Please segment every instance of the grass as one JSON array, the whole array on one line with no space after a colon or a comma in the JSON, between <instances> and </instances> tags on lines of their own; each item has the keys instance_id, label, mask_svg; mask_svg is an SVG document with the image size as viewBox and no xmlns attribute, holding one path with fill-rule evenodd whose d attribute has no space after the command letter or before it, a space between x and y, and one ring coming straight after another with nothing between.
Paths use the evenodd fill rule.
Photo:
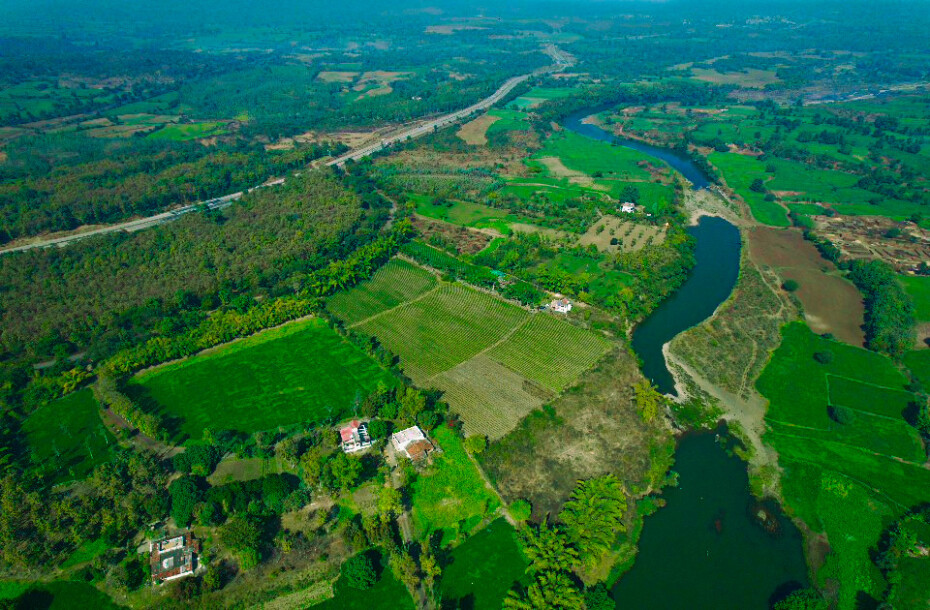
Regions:
<instances>
[{"instance_id":1,"label":"grass","mask_svg":"<svg viewBox=\"0 0 930 610\"><path fill-rule=\"evenodd\" d=\"M388 262L357 290L339 292L327 300L327 308L335 315L348 324L354 324L374 315L417 297L434 288L437 282L434 275L423 269L400 259L395 258Z\"/></svg>"},{"instance_id":2,"label":"grass","mask_svg":"<svg viewBox=\"0 0 930 610\"><path fill-rule=\"evenodd\" d=\"M505 109L491 109L488 113L488 115L500 118L487 129L486 133L489 135L499 132L516 131L530 131L530 126L526 114L522 112Z\"/></svg>"},{"instance_id":3,"label":"grass","mask_svg":"<svg viewBox=\"0 0 930 610\"><path fill-rule=\"evenodd\" d=\"M916 319L921 322L930 322L930 277L926 276L900 276L900 279L903 284L908 295L913 299Z\"/></svg>"},{"instance_id":4,"label":"grass","mask_svg":"<svg viewBox=\"0 0 930 610\"><path fill-rule=\"evenodd\" d=\"M569 169L579 171L590 176L599 173L606 177L645 181L650 180L650 173L637 164L643 161L656 162L653 158L627 147L611 145L605 142L591 140L573 132L564 131L555 134L547 139L543 148L533 158L558 157Z\"/></svg>"},{"instance_id":5,"label":"grass","mask_svg":"<svg viewBox=\"0 0 930 610\"><path fill-rule=\"evenodd\" d=\"M504 519L498 519L453 550L450 556L450 564L445 567L439 587L443 600L454 600L455 607L488 608L500 608L507 593L513 584L523 579L527 562L516 541L516 532Z\"/></svg>"},{"instance_id":6,"label":"grass","mask_svg":"<svg viewBox=\"0 0 930 610\"><path fill-rule=\"evenodd\" d=\"M233 429L249 433L305 422L312 423L337 420L346 415L357 396L373 390L380 383L393 384L394 377L358 348L341 338L320 319L311 319L286 325L138 375L131 381L130 390L140 400L154 402L164 415L177 419L180 435L191 438L200 438L204 429Z\"/></svg>"},{"instance_id":7,"label":"grass","mask_svg":"<svg viewBox=\"0 0 930 610\"><path fill-rule=\"evenodd\" d=\"M507 108L515 108L521 110L526 110L537 106L547 101L569 97L577 93L578 89L568 88L557 88L535 87L533 89L509 103Z\"/></svg>"},{"instance_id":8,"label":"grass","mask_svg":"<svg viewBox=\"0 0 930 610\"><path fill-rule=\"evenodd\" d=\"M761 223L772 226L789 226L789 221L784 208L774 201L765 201L763 194L750 190L750 186L755 179L759 178L766 179L765 164L750 156L727 153L712 153L708 158L713 165L720 171L726 182L736 193L740 195L750 208L754 218Z\"/></svg>"},{"instance_id":9,"label":"grass","mask_svg":"<svg viewBox=\"0 0 930 610\"><path fill-rule=\"evenodd\" d=\"M533 223L532 219L511 213L501 209L495 208L481 204L456 200L445 200L442 205L433 205L430 197L423 195L407 195L416 205L416 212L420 215L458 225L479 228L492 228L503 234L509 233L511 223Z\"/></svg>"},{"instance_id":10,"label":"grass","mask_svg":"<svg viewBox=\"0 0 930 610\"><path fill-rule=\"evenodd\" d=\"M111 547L103 538L92 541L86 542L76 549L61 566L64 569L88 562L103 553Z\"/></svg>"},{"instance_id":11,"label":"grass","mask_svg":"<svg viewBox=\"0 0 930 610\"><path fill-rule=\"evenodd\" d=\"M465 533L487 515L497 510L500 505L498 498L485 484L476 467L465 452L461 439L451 430L441 426L433 432L433 437L443 452L435 454L433 465L425 472L419 475L412 486L411 498L413 523L419 534L420 539L442 529L445 541L459 533Z\"/></svg>"},{"instance_id":12,"label":"grass","mask_svg":"<svg viewBox=\"0 0 930 610\"><path fill-rule=\"evenodd\" d=\"M21 601L18 607L29 608L40 608L44 610L71 610L77 608L93 608L97 610L107 610L120 608L108 596L92 586L81 582L57 581L46 583L26 583L18 581L2 581L0 585L0 599L13 599L24 593L26 598Z\"/></svg>"},{"instance_id":13,"label":"grass","mask_svg":"<svg viewBox=\"0 0 930 610\"><path fill-rule=\"evenodd\" d=\"M149 139L158 140L183 141L197 139L219 135L225 133L225 123L219 122L200 122L202 123L182 124L169 124L147 136Z\"/></svg>"},{"instance_id":14,"label":"grass","mask_svg":"<svg viewBox=\"0 0 930 610\"><path fill-rule=\"evenodd\" d=\"M90 389L86 388L41 407L24 422L22 427L34 461L54 484L86 478L98 464L109 461L117 445L116 440L103 423L98 412L99 406Z\"/></svg>"},{"instance_id":15,"label":"grass","mask_svg":"<svg viewBox=\"0 0 930 610\"><path fill-rule=\"evenodd\" d=\"M904 359L904 363L911 372L923 386L925 388L930 388L930 350L916 350L905 355Z\"/></svg>"},{"instance_id":16,"label":"grass","mask_svg":"<svg viewBox=\"0 0 930 610\"><path fill-rule=\"evenodd\" d=\"M393 574L389 566L385 565L381 567L381 577L371 589L362 590L351 587L342 577L334 584L334 597L319 604L312 606L315 610L396 610L413 609L415 606L406 588ZM386 557L381 560L386 564Z\"/></svg>"},{"instance_id":17,"label":"grass","mask_svg":"<svg viewBox=\"0 0 930 610\"><path fill-rule=\"evenodd\" d=\"M825 533L833 550L817 576L821 585L829 579L839 580L839 608L855 608L860 591L877 598L883 593L886 583L872 562L870 552L888 523L911 507L930 498L930 472L923 468L925 453L916 432L906 423L901 412L913 397L902 389L907 380L889 359L875 353L819 337L800 322L783 327L783 340L756 385L770 403L767 417L769 429L764 438L779 453L784 501L790 512L805 521L815 532ZM827 404L839 404L856 410L852 421L842 426L832 421L827 414ZM828 351L834 356L828 365L813 360L814 353Z\"/></svg>"},{"instance_id":18,"label":"grass","mask_svg":"<svg viewBox=\"0 0 930 610\"><path fill-rule=\"evenodd\" d=\"M468 359L499 341L526 319L528 314L522 309L486 294L460 285L443 284L434 292L421 300L404 305L358 326L359 330L377 337L390 350L400 356L404 371L419 383Z\"/></svg>"}]
</instances>

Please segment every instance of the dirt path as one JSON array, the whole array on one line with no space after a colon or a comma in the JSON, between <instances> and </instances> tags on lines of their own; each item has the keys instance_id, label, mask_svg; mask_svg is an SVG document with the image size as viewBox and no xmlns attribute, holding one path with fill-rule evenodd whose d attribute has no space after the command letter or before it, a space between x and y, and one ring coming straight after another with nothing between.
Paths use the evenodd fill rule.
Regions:
<instances>
[{"instance_id":1,"label":"dirt path","mask_svg":"<svg viewBox=\"0 0 930 610\"><path fill-rule=\"evenodd\" d=\"M437 285L432 289L408 301L405 301L389 309L379 312L360 321L350 325L346 328L355 328L401 308L412 304L422 300L430 296L436 292L442 287L441 283L437 283Z\"/></svg>"}]
</instances>

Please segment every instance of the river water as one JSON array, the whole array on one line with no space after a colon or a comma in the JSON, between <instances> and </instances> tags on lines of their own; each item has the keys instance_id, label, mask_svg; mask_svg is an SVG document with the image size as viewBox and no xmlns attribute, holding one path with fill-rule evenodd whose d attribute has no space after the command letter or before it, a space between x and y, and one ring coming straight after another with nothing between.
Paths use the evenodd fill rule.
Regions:
<instances>
[{"instance_id":1,"label":"river water","mask_svg":"<svg viewBox=\"0 0 930 610\"><path fill-rule=\"evenodd\" d=\"M712 609L767 610L775 599L809 582L799 530L774 506L762 508L750 494L745 464L725 451L717 441L728 436L724 429L716 433L687 434L677 446L675 471L679 473L679 485L662 494L668 505L646 520L639 545L639 553L633 568L618 581L612 593L619 609ZM687 229L696 239L694 268L680 288L633 330L632 345L642 362L644 374L664 393L675 393L673 379L666 366L662 348L671 338L710 317L719 305L726 300L735 285L739 271L741 242L738 229L724 219L703 216L697 225ZM706 188L710 182L703 172L684 155L636 141L618 138L597 126L582 121L598 108L574 114L565 120L565 127L583 136L635 149L667 163L690 181L695 189ZM759 515L767 515L765 528Z\"/></svg>"}]
</instances>

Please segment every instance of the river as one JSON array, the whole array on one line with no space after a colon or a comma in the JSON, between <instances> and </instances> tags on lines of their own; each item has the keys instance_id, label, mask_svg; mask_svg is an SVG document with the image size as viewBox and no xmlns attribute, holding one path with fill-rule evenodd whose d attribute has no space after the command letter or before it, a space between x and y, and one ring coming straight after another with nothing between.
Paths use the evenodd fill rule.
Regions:
<instances>
[{"instance_id":1,"label":"river","mask_svg":"<svg viewBox=\"0 0 930 610\"><path fill-rule=\"evenodd\" d=\"M763 508L750 494L745 463L725 451L717 441L729 437L724 429L714 433L687 434L680 440L675 455L680 484L662 494L668 505L646 520L639 544L639 553L632 569L619 580L612 592L618 608L657 609L714 609L767 610L773 600L809 583L799 530L774 505ZM739 274L741 239L737 228L722 218L704 217L688 231L696 238L695 266L682 286L633 330L632 345L643 364L643 373L664 393L675 394L674 384L662 351L664 345L678 334L708 318L731 293ZM667 163L690 181L694 189L706 188L711 181L687 156L633 140L619 138L597 126L582 121L598 108L573 114L564 121L566 128L586 137L630 147ZM765 515L766 528L759 515Z\"/></svg>"}]
</instances>

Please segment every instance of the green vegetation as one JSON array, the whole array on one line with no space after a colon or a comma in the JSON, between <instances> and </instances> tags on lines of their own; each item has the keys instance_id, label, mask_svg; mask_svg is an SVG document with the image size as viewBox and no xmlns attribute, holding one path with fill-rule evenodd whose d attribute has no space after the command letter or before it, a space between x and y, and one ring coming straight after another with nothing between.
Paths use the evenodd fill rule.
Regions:
<instances>
[{"instance_id":1,"label":"green vegetation","mask_svg":"<svg viewBox=\"0 0 930 610\"><path fill-rule=\"evenodd\" d=\"M833 550L818 576L820 584L833 577L840 583L840 608L853 608L859 590L879 599L885 588L885 580L870 561L870 549L874 548L887 520L903 514L909 508L930 499L925 492L930 476L922 466L926 455L917 433L905 420L903 411L914 397L904 390L907 380L887 357L813 335L803 323L792 323L783 328L783 340L756 385L771 403L766 417L771 429L764 437L779 453L779 464L784 470L782 482L786 507L815 531L826 533ZM853 420L838 424L827 415L829 405L841 406L854 412ZM832 352L829 362L815 359L815 353Z\"/></svg>"},{"instance_id":2,"label":"green vegetation","mask_svg":"<svg viewBox=\"0 0 930 610\"><path fill-rule=\"evenodd\" d=\"M327 300L327 308L347 324L355 324L384 311L421 296L435 287L437 283L435 276L427 271L400 259L392 259L375 273L370 280L363 283L355 290L336 293Z\"/></svg>"},{"instance_id":3,"label":"green vegetation","mask_svg":"<svg viewBox=\"0 0 930 610\"><path fill-rule=\"evenodd\" d=\"M472 603L474 608L499 608L507 592L515 583L523 578L527 562L517 542L515 530L503 519L498 519L454 549L450 555L450 562L444 570L439 587L443 600L462 605Z\"/></svg>"},{"instance_id":4,"label":"green vegetation","mask_svg":"<svg viewBox=\"0 0 930 610\"><path fill-rule=\"evenodd\" d=\"M142 402L151 401L166 416L181 420L176 433L185 437L200 439L204 429L232 429L248 433L301 423L334 422L347 415L358 392L368 393L380 384L393 384L391 375L357 347L342 339L321 320L314 319L293 323L144 373L134 378L128 390Z\"/></svg>"},{"instance_id":5,"label":"green vegetation","mask_svg":"<svg viewBox=\"0 0 930 610\"><path fill-rule=\"evenodd\" d=\"M390 568L384 565L381 569L380 579L370 588L363 590L355 587L344 577L339 579L334 586L334 597L320 604L312 606L315 610L402 610L415 608L413 601L404 585L395 577Z\"/></svg>"},{"instance_id":6,"label":"green vegetation","mask_svg":"<svg viewBox=\"0 0 930 610\"><path fill-rule=\"evenodd\" d=\"M906 292L914 304L914 314L917 321L922 322L930 322L930 277L924 276L899 276L899 280L903 283Z\"/></svg>"},{"instance_id":7,"label":"green vegetation","mask_svg":"<svg viewBox=\"0 0 930 610\"><path fill-rule=\"evenodd\" d=\"M29 446L30 458L37 471L48 476L51 483L56 484L85 478L98 465L111 460L117 441L102 422L98 403L89 389L84 389L41 407L21 425Z\"/></svg>"},{"instance_id":8,"label":"green vegetation","mask_svg":"<svg viewBox=\"0 0 930 610\"><path fill-rule=\"evenodd\" d=\"M754 182L764 176L765 164L753 157L735 154L718 152L710 154L708 159L721 173L728 186L732 188L743 198L758 221L771 226L790 226L785 209L775 202L766 200L763 186L762 191L751 188Z\"/></svg>"},{"instance_id":9,"label":"green vegetation","mask_svg":"<svg viewBox=\"0 0 930 610\"><path fill-rule=\"evenodd\" d=\"M467 535L481 520L494 513L500 507L496 494L486 486L475 465L464 450L461 440L449 428L442 427L434 430L434 437L443 452L434 458L435 464L427 471L418 476L412 486L412 518L420 538L442 529L444 541L454 541L461 535Z\"/></svg>"},{"instance_id":10,"label":"green vegetation","mask_svg":"<svg viewBox=\"0 0 930 610\"><path fill-rule=\"evenodd\" d=\"M45 610L70 610L74 608L92 608L102 610L116 610L122 607L114 603L112 599L91 585L86 583L66 581L56 581L40 584L36 584L0 581L0 600L13 600L13 608L41 608Z\"/></svg>"},{"instance_id":11,"label":"green vegetation","mask_svg":"<svg viewBox=\"0 0 930 610\"><path fill-rule=\"evenodd\" d=\"M893 268L882 260L862 261L857 260L851 263L850 278L864 295L866 311L866 340L870 349L886 353L899 359L914 346L914 307L912 301L899 282Z\"/></svg>"}]
</instances>

